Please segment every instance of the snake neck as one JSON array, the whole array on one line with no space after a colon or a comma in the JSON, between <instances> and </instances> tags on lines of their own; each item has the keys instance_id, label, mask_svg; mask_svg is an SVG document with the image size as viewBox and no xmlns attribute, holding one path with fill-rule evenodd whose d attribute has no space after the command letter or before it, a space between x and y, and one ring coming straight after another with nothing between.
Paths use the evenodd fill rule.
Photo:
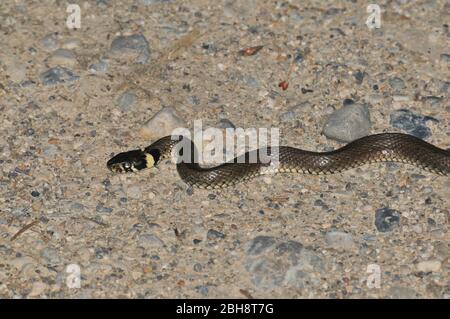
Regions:
<instances>
[{"instance_id":1,"label":"snake neck","mask_svg":"<svg viewBox=\"0 0 450 319\"><path fill-rule=\"evenodd\" d=\"M182 162L192 164L198 164L198 153L197 149L192 141L186 137L182 136L177 136L173 135L163 137L144 149L144 153L145 153L147 157L151 157L151 161L153 161L153 166L157 164L160 160L164 159L171 158L177 162L177 163ZM149 159L146 160L149 162Z\"/></svg>"}]
</instances>

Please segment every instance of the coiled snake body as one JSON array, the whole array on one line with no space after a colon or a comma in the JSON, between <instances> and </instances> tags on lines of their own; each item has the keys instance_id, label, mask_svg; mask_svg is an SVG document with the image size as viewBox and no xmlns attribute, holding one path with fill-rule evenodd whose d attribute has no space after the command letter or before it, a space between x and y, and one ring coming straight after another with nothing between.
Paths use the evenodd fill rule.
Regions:
<instances>
[{"instance_id":1,"label":"coiled snake body","mask_svg":"<svg viewBox=\"0 0 450 319\"><path fill-rule=\"evenodd\" d=\"M185 138L168 136L162 138L142 150L135 150L117 154L107 162L107 167L114 172L131 172L154 166L162 159L171 156L172 150L180 141L190 143L192 151L188 159L177 163L177 170L181 178L187 183L192 186L211 189L231 186L260 175L282 172L313 174L332 174L373 162L398 162L411 164L440 175L450 175L450 151L439 148L416 137L410 135L398 133L381 133L360 138L336 150L328 152L312 152L286 146L280 146L248 152L230 161L215 167L201 167L196 160L197 156L195 147L192 142ZM258 157L256 162L248 161L254 154ZM178 156L182 155L183 148L178 152Z\"/></svg>"}]
</instances>

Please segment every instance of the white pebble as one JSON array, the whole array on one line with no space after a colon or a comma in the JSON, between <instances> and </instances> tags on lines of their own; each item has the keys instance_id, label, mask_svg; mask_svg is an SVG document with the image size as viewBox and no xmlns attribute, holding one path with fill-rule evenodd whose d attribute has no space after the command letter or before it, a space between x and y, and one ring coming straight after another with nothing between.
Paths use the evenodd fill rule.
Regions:
<instances>
[{"instance_id":1,"label":"white pebble","mask_svg":"<svg viewBox=\"0 0 450 319\"><path fill-rule=\"evenodd\" d=\"M441 266L441 262L437 260L427 260L429 261L424 261L420 262L417 264L416 265L417 270L423 272L436 272L440 270Z\"/></svg>"}]
</instances>

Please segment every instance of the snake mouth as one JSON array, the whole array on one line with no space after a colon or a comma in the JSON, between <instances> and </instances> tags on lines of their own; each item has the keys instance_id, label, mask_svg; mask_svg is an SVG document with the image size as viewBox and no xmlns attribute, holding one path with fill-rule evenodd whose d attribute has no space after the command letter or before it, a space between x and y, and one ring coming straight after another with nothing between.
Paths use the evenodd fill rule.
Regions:
<instances>
[{"instance_id":1,"label":"snake mouth","mask_svg":"<svg viewBox=\"0 0 450 319\"><path fill-rule=\"evenodd\" d=\"M113 172L118 173L134 172L138 171L147 167L147 163L145 153L141 150L133 150L126 152L120 153L111 158L107 163L107 167Z\"/></svg>"}]
</instances>

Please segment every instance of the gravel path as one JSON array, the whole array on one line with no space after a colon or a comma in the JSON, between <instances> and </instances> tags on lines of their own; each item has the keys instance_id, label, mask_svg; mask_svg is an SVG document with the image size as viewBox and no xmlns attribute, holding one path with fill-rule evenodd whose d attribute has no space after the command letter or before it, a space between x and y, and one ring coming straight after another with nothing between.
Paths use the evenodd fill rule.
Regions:
<instances>
[{"instance_id":1,"label":"gravel path","mask_svg":"<svg viewBox=\"0 0 450 319\"><path fill-rule=\"evenodd\" d=\"M414 167L396 164L375 164L329 176L283 175L259 178L233 188L216 191L189 189L180 179L169 160L156 168L129 175L114 175L104 165L112 154L147 145L172 127L183 124L192 129L194 120L203 119L203 127L280 127L281 144L319 151L334 149L360 136L387 131L413 134L443 148L450 148L450 33L448 23L450 4L445 1L377 1L382 8L381 29L368 29L365 1L257 1L99 0L79 1L81 12L81 29L71 30L66 27L68 1L42 1L8 0L0 2L0 114L0 298L114 298L118 297L147 298L283 297L288 298L449 298L448 227L450 208L450 178L437 176ZM264 46L250 55L246 48Z\"/></svg>"}]
</instances>

